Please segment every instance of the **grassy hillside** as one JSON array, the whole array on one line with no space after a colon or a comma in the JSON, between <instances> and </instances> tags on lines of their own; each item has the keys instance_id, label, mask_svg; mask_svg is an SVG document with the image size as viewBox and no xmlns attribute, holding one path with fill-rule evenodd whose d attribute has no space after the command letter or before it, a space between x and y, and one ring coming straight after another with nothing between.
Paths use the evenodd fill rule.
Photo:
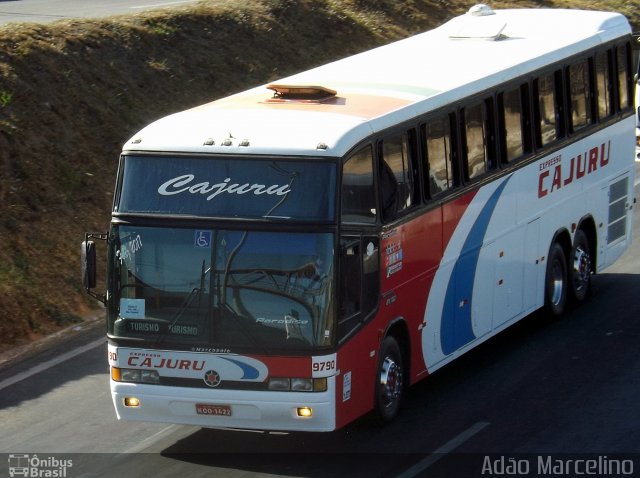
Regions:
<instances>
[{"instance_id":1,"label":"grassy hillside","mask_svg":"<svg viewBox=\"0 0 640 478\"><path fill-rule=\"evenodd\" d=\"M211 100L325 62L434 27L469 8L473 2L432 0L323 0L258 0L242 2L211 0L190 8L90 21L64 21L48 25L18 24L0 27L0 312L0 351L83 319L97 304L85 296L79 281L79 245L85 231L105 231L108 225L118 155L123 142L145 124L165 114ZM638 1L562 1L491 2L491 6L565 6L619 10L639 26Z\"/></svg>"}]
</instances>

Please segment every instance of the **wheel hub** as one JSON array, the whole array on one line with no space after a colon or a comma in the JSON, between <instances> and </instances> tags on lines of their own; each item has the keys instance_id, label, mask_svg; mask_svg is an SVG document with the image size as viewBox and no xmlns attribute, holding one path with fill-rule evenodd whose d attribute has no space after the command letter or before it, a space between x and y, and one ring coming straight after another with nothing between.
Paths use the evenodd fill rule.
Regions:
<instances>
[{"instance_id":1,"label":"wheel hub","mask_svg":"<svg viewBox=\"0 0 640 478\"><path fill-rule=\"evenodd\" d=\"M384 406L389 408L401 396L402 380L403 380L401 367L394 361L392 357L386 357L383 363L380 376L381 396Z\"/></svg>"},{"instance_id":2,"label":"wheel hub","mask_svg":"<svg viewBox=\"0 0 640 478\"><path fill-rule=\"evenodd\" d=\"M588 285L590 273L590 261L589 254L583 249L579 247L575 250L573 263L574 279L575 287L579 290Z\"/></svg>"}]
</instances>

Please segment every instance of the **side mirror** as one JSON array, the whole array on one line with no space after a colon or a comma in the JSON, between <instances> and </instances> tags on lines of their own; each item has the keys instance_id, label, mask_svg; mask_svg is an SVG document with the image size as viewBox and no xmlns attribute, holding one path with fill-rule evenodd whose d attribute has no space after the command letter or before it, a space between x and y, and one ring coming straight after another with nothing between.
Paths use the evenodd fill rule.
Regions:
<instances>
[{"instance_id":1,"label":"side mirror","mask_svg":"<svg viewBox=\"0 0 640 478\"><path fill-rule=\"evenodd\" d=\"M96 249L94 241L84 240L81 245L81 275L83 284L87 292L96 287Z\"/></svg>"},{"instance_id":2,"label":"side mirror","mask_svg":"<svg viewBox=\"0 0 640 478\"><path fill-rule=\"evenodd\" d=\"M85 239L81 244L81 277L83 285L87 293L94 298L102 303L106 303L106 295L101 296L91 291L97 286L97 260L96 245L94 241L89 239L108 240L108 233L85 233Z\"/></svg>"}]
</instances>

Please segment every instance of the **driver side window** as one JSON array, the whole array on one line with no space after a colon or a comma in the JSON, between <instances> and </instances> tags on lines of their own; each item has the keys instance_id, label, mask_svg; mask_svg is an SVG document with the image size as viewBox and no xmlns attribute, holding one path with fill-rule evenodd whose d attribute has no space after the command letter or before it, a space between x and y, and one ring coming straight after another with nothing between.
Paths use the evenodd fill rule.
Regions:
<instances>
[{"instance_id":1,"label":"driver side window","mask_svg":"<svg viewBox=\"0 0 640 478\"><path fill-rule=\"evenodd\" d=\"M338 324L338 335L340 342L348 337L365 321L369 318L377 306L379 297L379 242L376 236L366 237L352 235L350 236L343 236L340 242L340 252L338 300L339 319Z\"/></svg>"}]
</instances>

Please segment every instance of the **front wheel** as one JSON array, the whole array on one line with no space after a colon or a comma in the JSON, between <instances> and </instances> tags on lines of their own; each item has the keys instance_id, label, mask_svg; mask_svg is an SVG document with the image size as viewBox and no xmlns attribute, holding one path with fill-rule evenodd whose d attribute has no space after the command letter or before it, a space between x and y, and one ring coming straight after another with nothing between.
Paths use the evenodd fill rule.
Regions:
<instances>
[{"instance_id":1,"label":"front wheel","mask_svg":"<svg viewBox=\"0 0 640 478\"><path fill-rule=\"evenodd\" d=\"M387 336L383 341L380 348L375 387L375 411L379 422L383 424L390 422L397 415L404 393L404 368L402 356L398 343L395 338L391 336Z\"/></svg>"},{"instance_id":2,"label":"front wheel","mask_svg":"<svg viewBox=\"0 0 640 478\"><path fill-rule=\"evenodd\" d=\"M570 279L569 281L572 299L577 303L584 301L589 293L591 280L591 270L592 266L589 241L586 235L582 230L578 230L575 235L571 256L569 263L569 273Z\"/></svg>"},{"instance_id":3,"label":"front wheel","mask_svg":"<svg viewBox=\"0 0 640 478\"><path fill-rule=\"evenodd\" d=\"M567 294L568 277L566 256L562 247L555 241L551 247L549 253L546 271L545 288L545 304L546 308L553 316L558 317L562 315L565 309Z\"/></svg>"}]
</instances>

